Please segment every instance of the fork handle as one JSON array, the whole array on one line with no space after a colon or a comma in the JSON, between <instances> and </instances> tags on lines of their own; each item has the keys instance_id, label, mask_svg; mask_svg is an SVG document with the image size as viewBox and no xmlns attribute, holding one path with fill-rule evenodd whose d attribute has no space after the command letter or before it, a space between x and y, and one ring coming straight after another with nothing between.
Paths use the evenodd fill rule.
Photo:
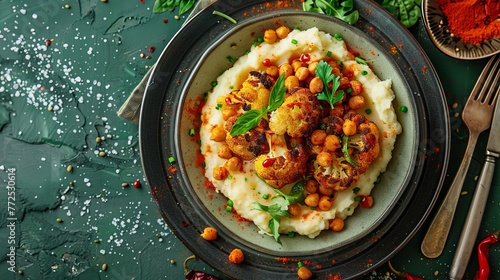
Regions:
<instances>
[{"instance_id":1,"label":"fork handle","mask_svg":"<svg viewBox=\"0 0 500 280\"><path fill-rule=\"evenodd\" d=\"M429 258L435 258L441 255L445 245L453 219L465 177L467 173L478 137L478 133L471 131L465 153L459 168L453 181L442 203L430 225L421 245L421 250L424 255Z\"/></svg>"},{"instance_id":2,"label":"fork handle","mask_svg":"<svg viewBox=\"0 0 500 280\"><path fill-rule=\"evenodd\" d=\"M488 153L480 175L469 210L458 244L454 257L450 271L450 279L455 280L461 280L464 274L472 252L482 219L490 188L495 167L495 157Z\"/></svg>"}]
</instances>

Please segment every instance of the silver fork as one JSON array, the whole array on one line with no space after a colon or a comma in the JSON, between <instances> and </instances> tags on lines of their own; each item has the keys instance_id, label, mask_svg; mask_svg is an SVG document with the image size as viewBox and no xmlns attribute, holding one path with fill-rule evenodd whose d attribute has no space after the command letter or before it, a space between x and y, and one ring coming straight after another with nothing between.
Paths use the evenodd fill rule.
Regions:
<instances>
[{"instance_id":1,"label":"silver fork","mask_svg":"<svg viewBox=\"0 0 500 280\"><path fill-rule=\"evenodd\" d=\"M499 78L500 74L500 59L495 60L493 56L488 62L479 77L475 85L463 110L462 118L469 131L469 137L467 147L462 161L454 179L436 215L432 221L421 245L421 250L424 255L429 258L436 258L441 254L444 248L453 219L458 201L471 159L479 134L490 127L494 107L498 92L495 93L495 85Z\"/></svg>"}]
</instances>

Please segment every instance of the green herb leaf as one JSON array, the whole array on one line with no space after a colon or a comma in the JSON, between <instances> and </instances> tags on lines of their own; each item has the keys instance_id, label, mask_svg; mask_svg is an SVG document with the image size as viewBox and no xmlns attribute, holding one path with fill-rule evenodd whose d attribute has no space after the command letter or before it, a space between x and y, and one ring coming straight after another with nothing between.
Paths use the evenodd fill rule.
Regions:
<instances>
[{"instance_id":1,"label":"green herb leaf","mask_svg":"<svg viewBox=\"0 0 500 280\"><path fill-rule=\"evenodd\" d=\"M279 227L281 219L281 217L293 217L288 211L288 206L295 203L303 202L304 198L305 180L301 180L294 185L291 189L289 194L287 195L279 190L272 187L271 188L281 196L274 196L272 199L275 203L269 206L263 205L256 201L252 204L256 205L256 209L262 211L269 213L271 217L271 219L268 224L272 235L279 244L281 244L279 231Z\"/></svg>"},{"instance_id":2,"label":"green herb leaf","mask_svg":"<svg viewBox=\"0 0 500 280\"><path fill-rule=\"evenodd\" d=\"M417 22L420 17L421 19L421 9L420 11L421 0L385 0L381 3L383 7L397 18L404 26L408 28L414 26Z\"/></svg>"},{"instance_id":3,"label":"green herb leaf","mask_svg":"<svg viewBox=\"0 0 500 280\"><path fill-rule=\"evenodd\" d=\"M169 12L173 11L176 7L179 7L179 15L181 15L188 11L194 6L195 0L156 0L153 7L153 13L157 14L169 11Z\"/></svg>"},{"instance_id":4,"label":"green herb leaf","mask_svg":"<svg viewBox=\"0 0 500 280\"><path fill-rule=\"evenodd\" d=\"M348 136L346 135L344 135L342 140L343 142L342 150L344 155L344 157L348 163L349 163L355 167L356 167L360 166L353 160L348 152Z\"/></svg>"},{"instance_id":5,"label":"green herb leaf","mask_svg":"<svg viewBox=\"0 0 500 280\"><path fill-rule=\"evenodd\" d=\"M271 112L275 110L279 107L281 106L284 101L286 94L286 89L284 85L284 74L281 74L277 80L276 81L270 93L269 100L267 108L267 112Z\"/></svg>"},{"instance_id":6,"label":"green herb leaf","mask_svg":"<svg viewBox=\"0 0 500 280\"><path fill-rule=\"evenodd\" d=\"M330 15L338 18L348 23L349 24L353 24L357 22L359 18L359 12L356 10L354 10L353 0L305 0L303 3L303 11L315 12Z\"/></svg>"},{"instance_id":7,"label":"green herb leaf","mask_svg":"<svg viewBox=\"0 0 500 280\"><path fill-rule=\"evenodd\" d=\"M365 59L361 57L355 57L355 61L360 64L367 65L368 65L366 59Z\"/></svg>"},{"instance_id":8,"label":"green herb leaf","mask_svg":"<svg viewBox=\"0 0 500 280\"><path fill-rule=\"evenodd\" d=\"M246 112L241 116L237 119L230 132L230 135L233 136L239 135L247 132L258 125L261 119L267 117L267 113L271 112L277 109L284 101L286 93L286 89L284 85L284 74L282 74L276 81L272 89L269 97L268 106L261 109L263 110L250 110Z\"/></svg>"},{"instance_id":9,"label":"green herb leaf","mask_svg":"<svg viewBox=\"0 0 500 280\"><path fill-rule=\"evenodd\" d=\"M234 136L246 133L247 132L258 125L260 121L267 113L267 112L259 110L249 110L237 119L232 128L230 132L230 136Z\"/></svg>"},{"instance_id":10,"label":"green herb leaf","mask_svg":"<svg viewBox=\"0 0 500 280\"><path fill-rule=\"evenodd\" d=\"M316 68L315 75L320 78L324 85L323 92L317 95L317 99L327 101L332 109L334 108L334 104L343 99L344 91L342 90L336 91L340 85L340 77L336 76L332 73L332 68L329 64L322 60L318 64ZM330 92L329 85L332 81L332 89Z\"/></svg>"}]
</instances>

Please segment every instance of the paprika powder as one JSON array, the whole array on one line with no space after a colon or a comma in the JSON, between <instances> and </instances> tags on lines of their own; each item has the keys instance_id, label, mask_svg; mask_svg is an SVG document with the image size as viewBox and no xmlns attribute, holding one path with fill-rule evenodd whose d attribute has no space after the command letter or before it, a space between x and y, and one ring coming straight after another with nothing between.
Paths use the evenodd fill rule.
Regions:
<instances>
[{"instance_id":1,"label":"paprika powder","mask_svg":"<svg viewBox=\"0 0 500 280\"><path fill-rule=\"evenodd\" d=\"M437 4L447 19L450 32L456 37L460 38L464 43L479 44L496 37L500 37L500 22L499 18L500 10L500 1L496 0L437 0Z\"/></svg>"}]
</instances>

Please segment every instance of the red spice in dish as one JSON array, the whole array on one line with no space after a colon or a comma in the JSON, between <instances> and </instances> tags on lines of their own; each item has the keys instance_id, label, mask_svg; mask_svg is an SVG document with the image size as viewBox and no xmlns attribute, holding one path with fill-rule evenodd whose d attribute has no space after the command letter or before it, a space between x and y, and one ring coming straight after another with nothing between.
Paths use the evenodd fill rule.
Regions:
<instances>
[{"instance_id":1,"label":"red spice in dish","mask_svg":"<svg viewBox=\"0 0 500 280\"><path fill-rule=\"evenodd\" d=\"M448 25L451 33L455 36L460 38L464 43L479 44L496 37L500 37L500 20L498 19L500 14L500 2L497 0L438 0L437 2L438 6L446 17L448 21Z\"/></svg>"}]
</instances>

